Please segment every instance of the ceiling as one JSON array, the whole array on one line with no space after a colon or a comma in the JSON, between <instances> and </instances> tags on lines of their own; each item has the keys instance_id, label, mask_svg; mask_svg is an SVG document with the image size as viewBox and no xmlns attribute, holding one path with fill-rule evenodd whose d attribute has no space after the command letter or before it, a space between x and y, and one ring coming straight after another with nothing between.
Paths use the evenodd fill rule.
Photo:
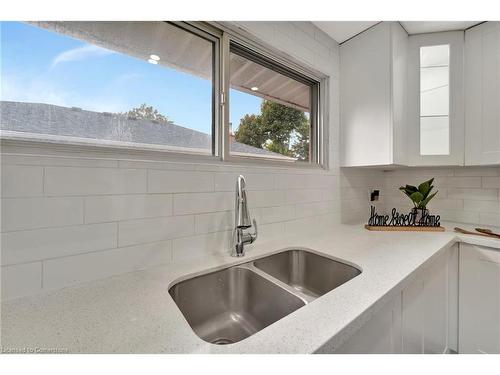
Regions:
<instances>
[{"instance_id":1,"label":"ceiling","mask_svg":"<svg viewBox=\"0 0 500 375\"><path fill-rule=\"evenodd\" d=\"M341 43L374 25L380 22L378 21L314 21L313 23L319 28L339 43ZM482 22L483 21L399 21L409 34L415 34L435 32L445 31L462 30Z\"/></svg>"},{"instance_id":2,"label":"ceiling","mask_svg":"<svg viewBox=\"0 0 500 375\"><path fill-rule=\"evenodd\" d=\"M332 38L339 43L341 43L374 25L380 21L313 21L314 24Z\"/></svg>"}]
</instances>

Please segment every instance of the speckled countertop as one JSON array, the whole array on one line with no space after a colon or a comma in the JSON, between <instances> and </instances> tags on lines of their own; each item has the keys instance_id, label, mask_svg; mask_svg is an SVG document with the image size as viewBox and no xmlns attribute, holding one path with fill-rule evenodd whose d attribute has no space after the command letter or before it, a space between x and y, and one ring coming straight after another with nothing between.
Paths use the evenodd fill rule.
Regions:
<instances>
[{"instance_id":1,"label":"speckled countertop","mask_svg":"<svg viewBox=\"0 0 500 375\"><path fill-rule=\"evenodd\" d=\"M5 348L60 348L75 353L306 353L320 352L326 347L335 349L409 282L413 273L447 247L458 241L500 248L500 240L456 234L450 231L437 233L421 232L369 232L360 225L339 225L331 228L330 233L315 233L256 244L248 247L246 256L240 259L220 255L189 263L162 266L147 270L134 272L38 295L2 302L1 345ZM363 271L360 275L244 340L231 345L216 345L205 342L193 332L168 293L168 288L180 279L252 260L291 247L307 248L355 264ZM447 228L453 228L454 224L446 223Z\"/></svg>"}]
</instances>

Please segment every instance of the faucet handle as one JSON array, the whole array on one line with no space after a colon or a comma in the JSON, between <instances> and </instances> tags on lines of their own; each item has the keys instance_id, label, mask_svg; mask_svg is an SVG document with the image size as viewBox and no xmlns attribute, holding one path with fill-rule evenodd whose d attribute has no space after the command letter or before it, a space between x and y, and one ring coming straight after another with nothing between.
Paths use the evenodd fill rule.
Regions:
<instances>
[{"instance_id":1,"label":"faucet handle","mask_svg":"<svg viewBox=\"0 0 500 375\"><path fill-rule=\"evenodd\" d=\"M254 229L254 233L252 234L250 234L251 242L249 243L252 243L256 241L258 237L258 230L257 223L255 219L255 217L252 221Z\"/></svg>"}]
</instances>

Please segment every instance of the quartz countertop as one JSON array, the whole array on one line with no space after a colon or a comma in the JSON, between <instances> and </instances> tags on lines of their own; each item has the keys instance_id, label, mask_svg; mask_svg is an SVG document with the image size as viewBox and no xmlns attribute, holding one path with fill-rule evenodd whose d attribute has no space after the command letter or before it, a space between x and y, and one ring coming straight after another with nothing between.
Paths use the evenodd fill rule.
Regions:
<instances>
[{"instance_id":1,"label":"quartz countertop","mask_svg":"<svg viewBox=\"0 0 500 375\"><path fill-rule=\"evenodd\" d=\"M449 230L445 232L369 232L360 225L335 225L328 233L319 232L293 236L247 246L245 258L234 258L227 255L216 255L195 261L160 266L74 286L33 296L2 302L2 327L1 344L3 348L53 348L72 353L308 353L321 352L323 347L336 348L353 333L411 280L412 274L447 248L457 242L465 242L500 249L500 240L455 233ZM354 264L363 271L360 275L240 342L228 345L216 345L205 342L194 333L168 293L169 287L183 279L241 263L286 249L298 247L308 249ZM455 223L445 223L446 228L453 230Z\"/></svg>"}]
</instances>

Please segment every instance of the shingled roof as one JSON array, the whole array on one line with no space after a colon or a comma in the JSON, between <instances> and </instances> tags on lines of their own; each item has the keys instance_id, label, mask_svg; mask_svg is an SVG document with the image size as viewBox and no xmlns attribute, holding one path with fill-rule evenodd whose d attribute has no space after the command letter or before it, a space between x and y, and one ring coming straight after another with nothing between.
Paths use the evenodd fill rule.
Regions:
<instances>
[{"instance_id":1,"label":"shingled roof","mask_svg":"<svg viewBox=\"0 0 500 375\"><path fill-rule=\"evenodd\" d=\"M97 112L48 104L4 101L0 101L0 129L4 130L71 137L138 143L156 145L161 145L193 149L206 150L211 148L211 136L170 122L167 123L142 119L136 119L118 114L102 112ZM232 152L290 159L282 155L234 141L230 143Z\"/></svg>"}]
</instances>

